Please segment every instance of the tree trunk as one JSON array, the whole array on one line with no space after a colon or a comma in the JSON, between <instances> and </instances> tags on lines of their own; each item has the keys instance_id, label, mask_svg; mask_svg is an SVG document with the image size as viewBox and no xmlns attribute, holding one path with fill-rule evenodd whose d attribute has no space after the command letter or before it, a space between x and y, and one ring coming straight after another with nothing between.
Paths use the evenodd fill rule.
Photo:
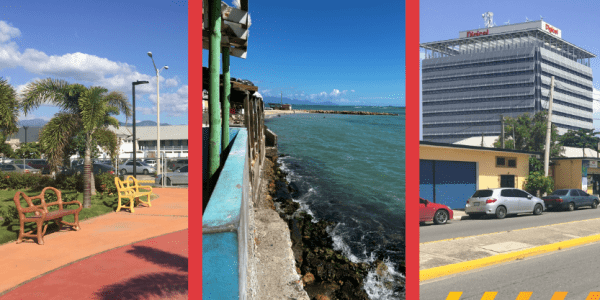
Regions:
<instances>
[{"instance_id":1,"label":"tree trunk","mask_svg":"<svg viewBox=\"0 0 600 300\"><path fill-rule=\"evenodd\" d=\"M86 208L91 208L91 181L90 177L91 171L90 173L91 161L91 138L88 132L88 137L86 143L84 159L84 172L83 177L84 184L83 207Z\"/></svg>"},{"instance_id":2,"label":"tree trunk","mask_svg":"<svg viewBox=\"0 0 600 300\"><path fill-rule=\"evenodd\" d=\"M91 189L91 194L92 196L96 195L95 182L95 177L93 173L93 166L91 169L90 175L90 179L91 185L90 183Z\"/></svg>"}]
</instances>

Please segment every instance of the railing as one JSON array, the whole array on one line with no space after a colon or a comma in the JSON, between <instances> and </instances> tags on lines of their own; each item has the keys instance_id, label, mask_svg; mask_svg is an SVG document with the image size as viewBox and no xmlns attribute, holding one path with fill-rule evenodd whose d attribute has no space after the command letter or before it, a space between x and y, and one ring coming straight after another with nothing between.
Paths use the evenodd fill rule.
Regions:
<instances>
[{"instance_id":1,"label":"railing","mask_svg":"<svg viewBox=\"0 0 600 300\"><path fill-rule=\"evenodd\" d=\"M230 147L229 153L224 163L203 215L203 293L205 299L247 299L247 283L256 281L247 277L248 269L252 270L253 260L248 259L249 251L254 248L254 241L248 238L249 211L260 195L261 171L265 156L265 144L263 103L262 99L252 98L247 94L244 104L244 118L245 128L231 128L232 131L239 130Z\"/></svg>"},{"instance_id":2,"label":"railing","mask_svg":"<svg viewBox=\"0 0 600 300\"><path fill-rule=\"evenodd\" d=\"M235 139L205 211L203 217L203 292L205 298L224 299L245 299L246 289L246 273L248 262L247 258L248 212L251 196L249 176L249 154L247 150L248 138L248 133L246 129L240 129Z\"/></svg>"}]
</instances>

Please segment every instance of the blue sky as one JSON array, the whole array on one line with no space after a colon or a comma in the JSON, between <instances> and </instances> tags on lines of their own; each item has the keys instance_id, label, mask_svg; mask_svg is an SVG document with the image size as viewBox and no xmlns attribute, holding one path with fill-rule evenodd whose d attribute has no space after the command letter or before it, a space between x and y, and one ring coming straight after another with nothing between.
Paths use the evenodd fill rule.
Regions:
<instances>
[{"instance_id":1,"label":"blue sky","mask_svg":"<svg viewBox=\"0 0 600 300\"><path fill-rule=\"evenodd\" d=\"M503 25L510 20L510 24L525 22L527 17L530 20L539 20L541 15L546 22L562 30L562 38L567 41L600 56L600 40L597 33L600 25L600 6L597 1L588 0L556 1L488 1L476 0L448 1L420 0L420 42L428 42L445 40L457 38L460 31L484 27L483 13L490 11L494 13L494 21L497 26ZM592 58L592 68L594 76L594 89L600 89L600 58ZM595 129L600 129L600 102L594 101L594 110L594 125ZM596 96L600 98L600 92L596 91Z\"/></svg>"},{"instance_id":2,"label":"blue sky","mask_svg":"<svg viewBox=\"0 0 600 300\"><path fill-rule=\"evenodd\" d=\"M131 81L148 80L151 84L136 86L136 120L156 120L156 73L147 52L151 50L158 68L168 64L169 70L160 72L160 111L161 123L187 124L188 64L188 1L83 1L61 0L59 6L57 1L25 1L3 0L0 5L0 77L5 77L19 92L28 82L49 77L66 80L71 83L81 83L87 86L103 86L109 89L122 91L131 99ZM20 119L44 118L48 120L59 110L55 107L43 106ZM119 116L120 121L125 121L124 116Z\"/></svg>"},{"instance_id":3,"label":"blue sky","mask_svg":"<svg viewBox=\"0 0 600 300\"><path fill-rule=\"evenodd\" d=\"M259 87L259 92L265 96L279 96L282 91L284 97L321 102L330 101L344 105L393 105L404 106L405 100L405 36L404 1L249 1L249 7L252 24L249 29L249 46L247 59L231 58L231 76L249 80ZM208 50L203 50L203 65L208 67ZM228 5L232 5L232 0L227 0Z\"/></svg>"}]
</instances>

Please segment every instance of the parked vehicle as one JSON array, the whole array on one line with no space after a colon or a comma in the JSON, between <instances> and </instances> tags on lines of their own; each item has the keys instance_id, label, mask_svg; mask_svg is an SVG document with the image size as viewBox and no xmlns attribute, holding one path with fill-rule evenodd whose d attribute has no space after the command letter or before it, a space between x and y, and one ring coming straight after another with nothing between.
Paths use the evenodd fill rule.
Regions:
<instances>
[{"instance_id":1,"label":"parked vehicle","mask_svg":"<svg viewBox=\"0 0 600 300\"><path fill-rule=\"evenodd\" d=\"M419 211L420 215L420 222L427 222L432 221L436 224L445 224L453 218L453 210L447 206L442 204L433 203L420 197L420 207Z\"/></svg>"},{"instance_id":2,"label":"parked vehicle","mask_svg":"<svg viewBox=\"0 0 600 300\"><path fill-rule=\"evenodd\" d=\"M545 204L543 200L534 196L523 190L512 188L497 188L493 189L477 190L472 197L467 200L465 211L471 218L476 218L483 215L494 215L499 219L503 219L507 214L530 213L537 215L542 214L545 209Z\"/></svg>"},{"instance_id":3,"label":"parked vehicle","mask_svg":"<svg viewBox=\"0 0 600 300\"><path fill-rule=\"evenodd\" d=\"M167 166L172 170L176 170L181 168L184 166L188 165L188 159L179 159L177 160L172 162Z\"/></svg>"},{"instance_id":4,"label":"parked vehicle","mask_svg":"<svg viewBox=\"0 0 600 300\"><path fill-rule=\"evenodd\" d=\"M154 159L145 159L144 162L150 166L154 168L156 168L156 160Z\"/></svg>"},{"instance_id":5,"label":"parked vehicle","mask_svg":"<svg viewBox=\"0 0 600 300\"><path fill-rule=\"evenodd\" d=\"M136 165L136 173L138 173L146 175L151 173L155 173L156 171L154 168L143 162L137 160ZM118 166L119 173L122 175L125 175L133 172L134 163L133 160L130 160L125 163Z\"/></svg>"},{"instance_id":6,"label":"parked vehicle","mask_svg":"<svg viewBox=\"0 0 600 300\"><path fill-rule=\"evenodd\" d=\"M92 173L95 175L106 173L114 174L116 173L114 167L110 165L99 163L93 163L92 166ZM84 171L84 165L79 165L74 168L74 173L79 175L83 173Z\"/></svg>"},{"instance_id":7,"label":"parked vehicle","mask_svg":"<svg viewBox=\"0 0 600 300\"><path fill-rule=\"evenodd\" d=\"M48 164L46 160L42 159L39 159L35 160L29 160L27 161L27 165L31 166L31 167L36 169L40 169L42 174L50 174L50 169Z\"/></svg>"},{"instance_id":8,"label":"parked vehicle","mask_svg":"<svg viewBox=\"0 0 600 300\"><path fill-rule=\"evenodd\" d=\"M40 174L42 170L36 169L28 165L19 164L15 164L13 163L11 164L4 164L0 165L0 171L5 172L29 173L32 174Z\"/></svg>"},{"instance_id":9,"label":"parked vehicle","mask_svg":"<svg viewBox=\"0 0 600 300\"><path fill-rule=\"evenodd\" d=\"M556 209L567 210L572 211L580 207L585 206L590 206L594 209L598 207L599 201L598 197L590 195L583 191L578 189L562 189L554 191L552 194L541 198L544 200L545 204L548 209Z\"/></svg>"},{"instance_id":10,"label":"parked vehicle","mask_svg":"<svg viewBox=\"0 0 600 300\"><path fill-rule=\"evenodd\" d=\"M156 177L155 182L157 185L161 185L163 182L163 178L167 177L166 178L166 180L164 184L168 186L178 184L182 184L187 185L188 183L188 167L187 165L182 167L174 172L170 172L161 174Z\"/></svg>"}]
</instances>

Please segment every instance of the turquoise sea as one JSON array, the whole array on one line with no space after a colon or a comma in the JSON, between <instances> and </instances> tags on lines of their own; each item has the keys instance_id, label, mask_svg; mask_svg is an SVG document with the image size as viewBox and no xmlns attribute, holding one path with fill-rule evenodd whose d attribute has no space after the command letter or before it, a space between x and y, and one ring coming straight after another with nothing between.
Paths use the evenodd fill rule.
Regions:
<instances>
[{"instance_id":1,"label":"turquoise sea","mask_svg":"<svg viewBox=\"0 0 600 300\"><path fill-rule=\"evenodd\" d=\"M405 234L405 109L400 107L344 106L321 106L293 105L294 109L344 110L398 113L400 116L381 116L314 114L293 114L277 116L265 120L265 125L278 135L279 152L286 156L279 158L283 169L289 173L288 181L293 182L299 187L301 194L294 200L300 203L302 208L318 219L333 221L338 224L329 231L337 250L341 250L354 262L372 262L377 259L383 259L397 279L403 277L399 267L405 256L404 238ZM372 299L398 299L404 296L384 288L373 271L367 279L366 289Z\"/></svg>"}]
</instances>

